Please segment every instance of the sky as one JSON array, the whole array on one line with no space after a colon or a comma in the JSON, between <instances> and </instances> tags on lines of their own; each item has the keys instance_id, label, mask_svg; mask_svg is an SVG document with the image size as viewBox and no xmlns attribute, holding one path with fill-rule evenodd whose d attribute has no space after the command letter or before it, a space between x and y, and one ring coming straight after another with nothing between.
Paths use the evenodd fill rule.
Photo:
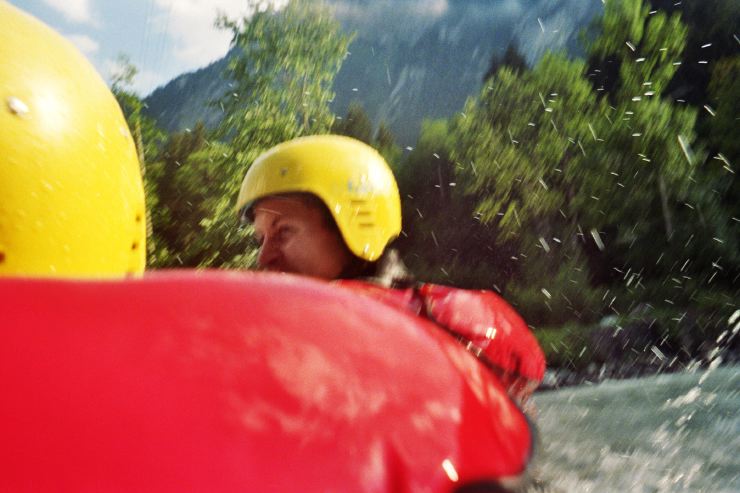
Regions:
<instances>
[{"instance_id":1,"label":"sky","mask_svg":"<svg viewBox=\"0 0 740 493\"><path fill-rule=\"evenodd\" d=\"M213 27L218 10L235 19L247 13L248 0L9 0L12 4L40 19L74 43L89 59L108 82L117 67L116 61L121 54L127 55L139 71L134 81L134 90L144 96L183 72L192 71L224 56L229 48L230 34Z\"/></svg>"},{"instance_id":2,"label":"sky","mask_svg":"<svg viewBox=\"0 0 740 493\"><path fill-rule=\"evenodd\" d=\"M238 18L248 13L248 0L8 0L14 5L38 18L74 43L88 58L107 81L119 65L115 62L121 54L126 55L138 69L133 88L142 98L180 74L203 67L225 55L229 48L230 34L213 27L218 12L223 12L230 18ZM448 0L329 0L336 10L338 17L351 22L355 18L371 16L375 13L381 16L381 26L388 27L388 4L392 4L399 20L412 18L423 21L428 17L438 17L448 9ZM288 0L258 0L280 5ZM501 0L505 3L516 3L522 0Z\"/></svg>"},{"instance_id":3,"label":"sky","mask_svg":"<svg viewBox=\"0 0 740 493\"><path fill-rule=\"evenodd\" d=\"M203 67L225 55L229 49L230 34L215 27L214 22L219 11L234 19L248 14L248 4L256 1L286 4L286 0L186 0L8 0L14 5L37 17L73 42L89 59L108 82L119 65L116 61L120 55L126 55L138 69L133 88L142 98L180 74ZM373 32L392 31L397 36L411 36L424 30L418 28L431 23L446 13L455 2L451 0L328 0L339 20L352 29L363 26ZM494 8L485 0L467 0L467 10L479 4L480 15L495 15L504 22L521 16L523 8L535 0L497 0ZM392 17L387 16L389 11L395 12Z\"/></svg>"}]
</instances>

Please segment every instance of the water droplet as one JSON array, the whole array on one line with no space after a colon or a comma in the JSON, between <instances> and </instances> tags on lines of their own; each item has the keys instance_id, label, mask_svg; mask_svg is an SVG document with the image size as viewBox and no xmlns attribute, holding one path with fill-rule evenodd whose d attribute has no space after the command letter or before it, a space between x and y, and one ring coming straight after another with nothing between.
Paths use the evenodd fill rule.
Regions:
<instances>
[{"instance_id":1,"label":"water droplet","mask_svg":"<svg viewBox=\"0 0 740 493\"><path fill-rule=\"evenodd\" d=\"M664 354L660 349L653 345L651 348L651 351L661 360L665 360L666 358Z\"/></svg>"},{"instance_id":2,"label":"water droplet","mask_svg":"<svg viewBox=\"0 0 740 493\"><path fill-rule=\"evenodd\" d=\"M597 136L593 127L590 122L589 124L588 122L588 127L591 132L593 136L594 140L598 140Z\"/></svg>"},{"instance_id":3,"label":"water droplet","mask_svg":"<svg viewBox=\"0 0 740 493\"><path fill-rule=\"evenodd\" d=\"M740 321L740 309L736 310L735 310L728 320L728 324L732 325L735 321Z\"/></svg>"},{"instance_id":4,"label":"water droplet","mask_svg":"<svg viewBox=\"0 0 740 493\"><path fill-rule=\"evenodd\" d=\"M545 251L545 252L549 253L550 252L550 248L548 243L547 242L544 237L540 237L539 240L540 243Z\"/></svg>"},{"instance_id":5,"label":"water droplet","mask_svg":"<svg viewBox=\"0 0 740 493\"><path fill-rule=\"evenodd\" d=\"M599 232L595 229L591 229L591 234L599 250L603 251L605 248L605 246L601 238Z\"/></svg>"},{"instance_id":6,"label":"water droplet","mask_svg":"<svg viewBox=\"0 0 740 493\"><path fill-rule=\"evenodd\" d=\"M693 154L686 139L682 135L678 135L677 139L684 154L689 164L693 164Z\"/></svg>"},{"instance_id":7,"label":"water droplet","mask_svg":"<svg viewBox=\"0 0 740 493\"><path fill-rule=\"evenodd\" d=\"M24 116L30 112L29 108L23 101L16 97L11 96L7 98L6 102L9 110L12 113L19 116Z\"/></svg>"}]
</instances>

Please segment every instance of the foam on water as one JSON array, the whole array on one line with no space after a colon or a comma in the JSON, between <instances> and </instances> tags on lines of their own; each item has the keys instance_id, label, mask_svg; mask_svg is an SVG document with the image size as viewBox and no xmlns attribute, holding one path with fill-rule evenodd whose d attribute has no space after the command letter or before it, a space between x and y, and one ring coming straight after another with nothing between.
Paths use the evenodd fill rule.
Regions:
<instances>
[{"instance_id":1,"label":"foam on water","mask_svg":"<svg viewBox=\"0 0 740 493\"><path fill-rule=\"evenodd\" d=\"M713 368L706 371L610 382L540 394L535 399L539 412L538 422L541 434L540 454L535 466L535 472L548 492L609 492L658 493L691 492L736 493L740 491L740 366Z\"/></svg>"}]
</instances>

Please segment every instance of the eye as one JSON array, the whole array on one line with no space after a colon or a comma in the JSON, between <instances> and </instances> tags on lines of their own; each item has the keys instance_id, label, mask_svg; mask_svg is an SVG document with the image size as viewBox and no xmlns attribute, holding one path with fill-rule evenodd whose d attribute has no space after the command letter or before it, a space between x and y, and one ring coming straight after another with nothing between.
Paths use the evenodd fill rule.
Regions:
<instances>
[{"instance_id":1,"label":"eye","mask_svg":"<svg viewBox=\"0 0 740 493\"><path fill-rule=\"evenodd\" d=\"M290 225L283 225L279 227L277 234L278 239L282 241L289 239L295 234L296 230L297 229Z\"/></svg>"}]
</instances>

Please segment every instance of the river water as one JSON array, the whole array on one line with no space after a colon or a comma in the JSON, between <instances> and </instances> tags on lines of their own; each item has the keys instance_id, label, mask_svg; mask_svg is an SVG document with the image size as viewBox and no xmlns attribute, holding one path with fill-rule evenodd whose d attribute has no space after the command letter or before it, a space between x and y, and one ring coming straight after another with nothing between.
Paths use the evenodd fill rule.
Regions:
<instances>
[{"instance_id":1,"label":"river water","mask_svg":"<svg viewBox=\"0 0 740 493\"><path fill-rule=\"evenodd\" d=\"M542 481L544 492L599 492L666 493L681 492L740 493L740 365L692 372L610 382L537 394L535 400L539 411L538 422L541 436L540 453L535 463L535 475Z\"/></svg>"}]
</instances>

